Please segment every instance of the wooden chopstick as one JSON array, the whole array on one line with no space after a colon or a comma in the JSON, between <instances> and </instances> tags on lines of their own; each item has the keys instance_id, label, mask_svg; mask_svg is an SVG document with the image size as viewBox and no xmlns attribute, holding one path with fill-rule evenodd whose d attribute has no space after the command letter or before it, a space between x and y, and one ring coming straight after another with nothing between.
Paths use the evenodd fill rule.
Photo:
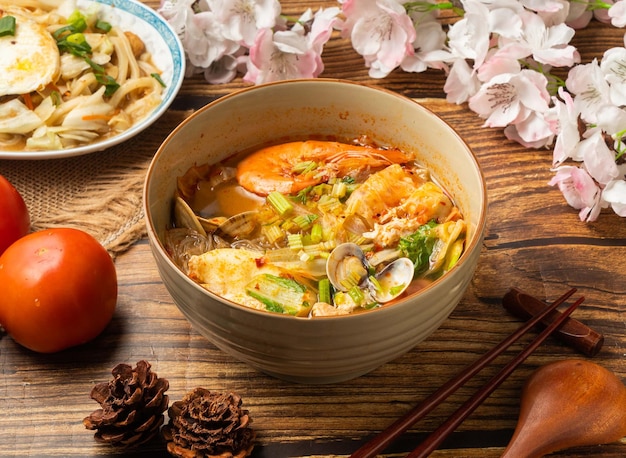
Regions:
<instances>
[{"instance_id":1,"label":"wooden chopstick","mask_svg":"<svg viewBox=\"0 0 626 458\"><path fill-rule=\"evenodd\" d=\"M560 317L546 328L533 340L512 360L471 398L467 401L437 429L432 433L417 447L412 452L408 454L406 458L424 458L431 454L445 439L450 434L511 374L526 358L532 354L541 343L564 322L569 315L585 300L583 296L566 309Z\"/></svg>"},{"instance_id":2,"label":"wooden chopstick","mask_svg":"<svg viewBox=\"0 0 626 458\"><path fill-rule=\"evenodd\" d=\"M421 419L503 352L510 346L547 316L576 292L576 288L572 288L538 314L523 324L519 328L471 365L445 384L415 407L353 453L349 458L373 458L386 448L415 423ZM557 323L554 328L545 328L544 333L548 330L552 331L561 324L562 319L553 323ZM568 315L562 314L564 320Z\"/></svg>"}]
</instances>

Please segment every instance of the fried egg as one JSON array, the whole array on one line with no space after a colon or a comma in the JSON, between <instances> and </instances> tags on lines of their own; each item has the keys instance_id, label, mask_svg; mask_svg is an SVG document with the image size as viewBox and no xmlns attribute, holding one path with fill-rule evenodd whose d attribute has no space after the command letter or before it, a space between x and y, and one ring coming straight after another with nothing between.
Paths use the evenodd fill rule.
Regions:
<instances>
[{"instance_id":1,"label":"fried egg","mask_svg":"<svg viewBox=\"0 0 626 458\"><path fill-rule=\"evenodd\" d=\"M47 85L56 80L60 70L60 54L55 40L44 26L22 15L5 10L4 13L16 17L16 26L15 35L0 36L0 96L24 94L43 89Z\"/></svg>"}]
</instances>

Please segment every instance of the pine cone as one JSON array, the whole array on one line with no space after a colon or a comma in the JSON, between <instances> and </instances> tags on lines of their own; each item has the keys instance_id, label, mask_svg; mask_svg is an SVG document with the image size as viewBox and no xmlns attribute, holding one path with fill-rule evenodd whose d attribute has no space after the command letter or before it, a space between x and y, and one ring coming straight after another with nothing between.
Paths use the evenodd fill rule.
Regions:
<instances>
[{"instance_id":1,"label":"pine cone","mask_svg":"<svg viewBox=\"0 0 626 458\"><path fill-rule=\"evenodd\" d=\"M146 442L156 435L164 421L164 413L168 406L169 399L165 392L169 387L169 382L163 378L158 378L157 373L149 371L151 366L147 361L138 361L135 369L126 364L119 364L112 369L113 380L95 385L91 391L90 397L101 404L101 409L96 410L83 420L85 427L91 430L97 430L94 437L100 442L109 443L113 445L130 446L138 445Z\"/></svg>"},{"instance_id":2,"label":"pine cone","mask_svg":"<svg viewBox=\"0 0 626 458\"><path fill-rule=\"evenodd\" d=\"M186 394L182 401L174 402L168 410L170 420L168 424L162 428L162 433L167 443L168 452L173 456L181 458L245 458L252 452L255 435L254 431L248 427L251 422L248 410L241 409L242 400L238 395L233 393L225 394L215 393L203 388L197 388Z\"/></svg>"}]
</instances>

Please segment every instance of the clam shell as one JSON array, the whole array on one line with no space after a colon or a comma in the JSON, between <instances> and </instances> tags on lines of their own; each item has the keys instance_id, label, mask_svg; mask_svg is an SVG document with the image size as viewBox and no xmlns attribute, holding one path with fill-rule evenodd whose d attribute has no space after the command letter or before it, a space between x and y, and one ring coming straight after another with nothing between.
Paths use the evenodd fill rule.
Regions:
<instances>
[{"instance_id":1,"label":"clam shell","mask_svg":"<svg viewBox=\"0 0 626 458\"><path fill-rule=\"evenodd\" d=\"M334 248L327 259L326 270L329 280L335 289L341 291L349 290L342 284L344 279L352 272L357 271L358 266L356 267L350 261L356 259L365 272L358 272L360 276L359 285L367 275L367 265L364 253L358 245L353 243L343 243Z\"/></svg>"},{"instance_id":2,"label":"clam shell","mask_svg":"<svg viewBox=\"0 0 626 458\"><path fill-rule=\"evenodd\" d=\"M409 258L403 257L397 259L386 266L386 267L376 274L376 279L382 288L379 290L370 285L370 293L378 302L383 303L389 302L403 293L412 281L414 274L414 264Z\"/></svg>"},{"instance_id":3,"label":"clam shell","mask_svg":"<svg viewBox=\"0 0 626 458\"><path fill-rule=\"evenodd\" d=\"M257 213L256 211L246 211L230 217L220 224L215 231L215 234L223 237L225 235L232 238L247 236L251 234L258 226L258 222L256 217Z\"/></svg>"},{"instance_id":4,"label":"clam shell","mask_svg":"<svg viewBox=\"0 0 626 458\"><path fill-rule=\"evenodd\" d=\"M208 235L203 227L198 218L189 205L181 196L177 196L174 203L174 220L177 227L192 229L204 236Z\"/></svg>"}]
</instances>

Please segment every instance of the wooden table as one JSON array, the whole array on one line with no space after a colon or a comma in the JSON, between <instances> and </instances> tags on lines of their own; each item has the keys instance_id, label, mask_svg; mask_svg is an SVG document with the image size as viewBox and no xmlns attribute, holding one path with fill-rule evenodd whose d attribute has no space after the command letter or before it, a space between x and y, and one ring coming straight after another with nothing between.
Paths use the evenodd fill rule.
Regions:
<instances>
[{"instance_id":1,"label":"wooden table","mask_svg":"<svg viewBox=\"0 0 626 458\"><path fill-rule=\"evenodd\" d=\"M342 39L332 39L323 55L327 71L321 76L345 78L391 89L419 100L455 127L473 148L485 173L489 197L488 229L476 274L459 306L432 337L407 354L354 381L323 386L298 385L277 380L256 371L224 354L191 328L162 285L146 240L142 240L116 259L119 282L119 302L113 321L100 337L84 346L52 355L39 355L22 349L7 336L0 338L0 456L168 456L158 441L136 451L120 451L96 443L81 420L99 406L88 397L94 383L110 380L110 369L121 361L134 365L141 358L151 362L153 370L170 381L169 398L176 401L197 385L217 391L235 391L242 396L258 435L254 457L274 457L347 455L517 328L520 322L501 307L501 298L512 285L548 301L574 286L587 300L574 316L606 335L605 345L594 361L626 378L626 334L625 297L626 221L607 211L594 223L582 223L557 190L548 186L551 151L530 151L505 139L500 131L481 128L482 121L464 107L446 104L442 90L445 76L433 70L421 75L395 72L384 80L370 80L361 58ZM541 365L566 358L585 357L551 338L522 365L458 430L433 456L472 457L498 457L516 425L521 387L531 372ZM521 346L515 346L412 430L388 453L403 455L503 366ZM222 86L209 86L200 77L188 78L171 110L182 117L208 102L245 85L240 79ZM612 46L622 46L623 31L594 23L574 39L586 62ZM626 445L612 444L567 450L555 456L626 456ZM306 5L334 5L333 1L319 2L283 1L283 12L298 15Z\"/></svg>"}]
</instances>

